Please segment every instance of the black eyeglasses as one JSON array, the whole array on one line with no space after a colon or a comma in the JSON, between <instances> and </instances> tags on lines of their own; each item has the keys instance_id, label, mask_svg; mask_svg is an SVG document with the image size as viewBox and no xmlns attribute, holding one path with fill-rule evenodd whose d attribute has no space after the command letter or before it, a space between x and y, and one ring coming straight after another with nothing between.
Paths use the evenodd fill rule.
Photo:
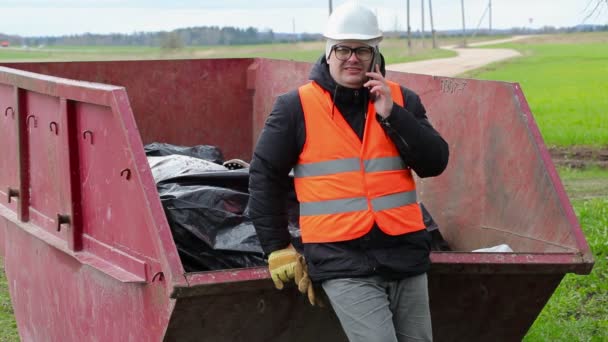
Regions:
<instances>
[{"instance_id":1,"label":"black eyeglasses","mask_svg":"<svg viewBox=\"0 0 608 342\"><path fill-rule=\"evenodd\" d=\"M354 52L357 58L362 61L367 61L371 60L374 54L374 48L365 46L362 47L352 48L345 46L338 45L333 48L336 58L342 61L346 61L351 57L353 52Z\"/></svg>"}]
</instances>

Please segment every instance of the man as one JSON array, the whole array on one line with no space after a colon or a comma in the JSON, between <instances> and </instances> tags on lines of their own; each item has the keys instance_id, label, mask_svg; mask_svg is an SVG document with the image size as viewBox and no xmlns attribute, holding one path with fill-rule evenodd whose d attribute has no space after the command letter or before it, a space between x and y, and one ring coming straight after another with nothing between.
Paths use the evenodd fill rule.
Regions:
<instances>
[{"instance_id":1,"label":"man","mask_svg":"<svg viewBox=\"0 0 608 342\"><path fill-rule=\"evenodd\" d=\"M420 207L416 200L416 191L411 169L420 177L438 176L447 166L448 145L427 120L425 109L415 93L384 78L384 61L377 48L382 38L374 12L350 2L332 12L324 35L327 39L326 52L313 67L310 76L311 82L278 98L267 120L256 147L250 169L250 213L263 248L269 256L269 270L278 289L294 277L298 255L291 245L287 228L286 195L290 185L289 173L293 168L295 189L300 205L300 226L308 275L313 282L322 286L350 341L385 341L432 340L426 273L429 268L430 238L425 228ZM299 288L311 295L312 287L299 283ZM372 67L373 59L379 64Z\"/></svg>"}]
</instances>

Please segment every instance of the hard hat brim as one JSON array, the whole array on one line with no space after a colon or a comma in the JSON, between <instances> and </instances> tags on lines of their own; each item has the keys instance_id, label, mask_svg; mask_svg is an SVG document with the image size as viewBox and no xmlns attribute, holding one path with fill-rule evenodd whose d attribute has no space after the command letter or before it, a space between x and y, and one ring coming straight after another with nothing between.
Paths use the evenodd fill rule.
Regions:
<instances>
[{"instance_id":1,"label":"hard hat brim","mask_svg":"<svg viewBox=\"0 0 608 342\"><path fill-rule=\"evenodd\" d=\"M323 36L326 38L336 40L369 40L373 39L382 38L382 34L380 33L376 35L354 34L351 33L347 34L324 34Z\"/></svg>"}]
</instances>

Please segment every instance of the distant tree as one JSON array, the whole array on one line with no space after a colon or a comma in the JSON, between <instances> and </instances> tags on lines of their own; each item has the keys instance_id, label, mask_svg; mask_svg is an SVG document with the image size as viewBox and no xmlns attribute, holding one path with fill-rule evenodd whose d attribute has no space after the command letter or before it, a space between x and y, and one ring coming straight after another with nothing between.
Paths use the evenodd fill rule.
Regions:
<instances>
[{"instance_id":1,"label":"distant tree","mask_svg":"<svg viewBox=\"0 0 608 342\"><path fill-rule=\"evenodd\" d=\"M161 48L164 49L171 50L175 50L180 49L184 47L184 43L178 32L174 31L171 32L168 33L167 32L161 40Z\"/></svg>"},{"instance_id":2,"label":"distant tree","mask_svg":"<svg viewBox=\"0 0 608 342\"><path fill-rule=\"evenodd\" d=\"M553 26L546 26L548 25L544 26L540 29L543 33L552 34L558 32L557 28L556 28Z\"/></svg>"}]
</instances>

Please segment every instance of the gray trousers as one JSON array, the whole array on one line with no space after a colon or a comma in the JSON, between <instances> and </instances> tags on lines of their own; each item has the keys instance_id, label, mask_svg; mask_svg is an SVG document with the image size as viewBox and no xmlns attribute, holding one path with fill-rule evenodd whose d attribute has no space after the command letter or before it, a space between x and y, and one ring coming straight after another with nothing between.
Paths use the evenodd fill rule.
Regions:
<instances>
[{"instance_id":1,"label":"gray trousers","mask_svg":"<svg viewBox=\"0 0 608 342\"><path fill-rule=\"evenodd\" d=\"M375 342L432 341L432 330L428 294L427 274L423 274L418 276L397 280L388 281L378 276L359 278L346 278L329 280L322 283L323 288L327 295L350 342Z\"/></svg>"}]
</instances>

